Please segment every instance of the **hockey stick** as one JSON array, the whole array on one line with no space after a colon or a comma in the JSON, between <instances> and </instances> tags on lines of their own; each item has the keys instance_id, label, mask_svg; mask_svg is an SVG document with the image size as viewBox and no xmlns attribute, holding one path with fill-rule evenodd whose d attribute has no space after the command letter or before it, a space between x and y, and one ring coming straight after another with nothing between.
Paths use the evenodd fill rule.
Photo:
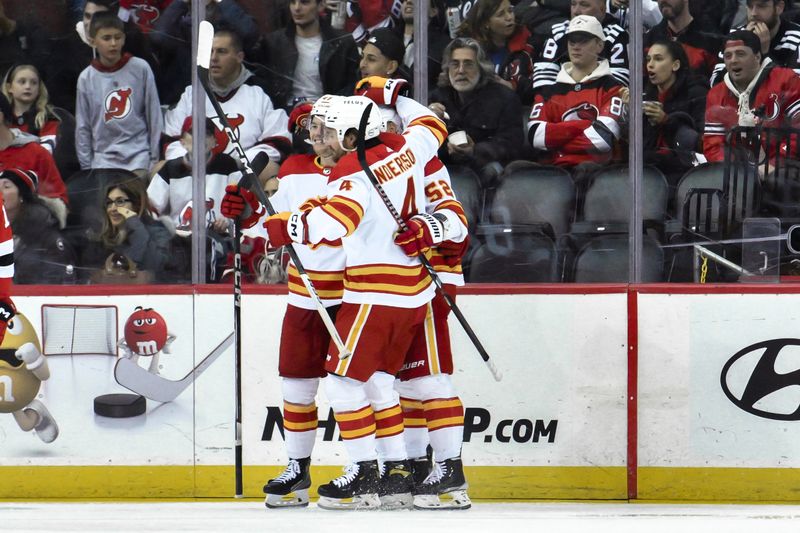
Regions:
<instances>
[{"instance_id":1,"label":"hockey stick","mask_svg":"<svg viewBox=\"0 0 800 533\"><path fill-rule=\"evenodd\" d=\"M200 26L197 63L199 79L235 151L241 165L244 175L239 185L244 187L248 184L257 184L257 180L253 171L249 160L235 133L231 127L220 105L209 84L208 74L214 30L212 24L206 21L201 21ZM295 251L293 246L286 246L287 250L309 295L314 302L326 328L338 350L340 359L346 359L352 355L345 345L337 331L332 320ZM269 215L275 215L276 211L260 186L255 186L253 191L264 206Z\"/></svg>"},{"instance_id":2,"label":"hockey stick","mask_svg":"<svg viewBox=\"0 0 800 533\"><path fill-rule=\"evenodd\" d=\"M158 402L169 402L174 400L207 369L211 366L213 362L233 344L235 334L231 333L194 368L180 380L175 381L167 379L150 372L127 357L121 357L114 366L114 377L119 384L140 395Z\"/></svg>"},{"instance_id":3,"label":"hockey stick","mask_svg":"<svg viewBox=\"0 0 800 533\"><path fill-rule=\"evenodd\" d=\"M499 382L502 378L501 374L462 313L453 300L444 290L441 280L426 256L421 253L417 256L435 285L437 290L443 297L493 375L494 379ZM362 114L358 130L357 147L357 157L362 168L402 232L408 231L407 225L396 209L371 170L366 158L365 137L369 115L374 103L370 103Z\"/></svg>"}]
</instances>

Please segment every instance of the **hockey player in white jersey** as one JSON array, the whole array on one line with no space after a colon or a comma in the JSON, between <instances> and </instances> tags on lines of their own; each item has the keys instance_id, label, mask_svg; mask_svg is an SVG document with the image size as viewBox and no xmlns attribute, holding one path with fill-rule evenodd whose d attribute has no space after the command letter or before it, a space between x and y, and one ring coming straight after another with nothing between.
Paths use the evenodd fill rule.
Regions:
<instances>
[{"instance_id":1,"label":"hockey player in white jersey","mask_svg":"<svg viewBox=\"0 0 800 533\"><path fill-rule=\"evenodd\" d=\"M334 345L328 351L326 390L352 463L342 476L319 488L320 506L324 508L359 508L380 506L376 437L381 439L388 470L407 477L411 473L402 436L403 420L397 394L393 389L394 376L401 366L414 332L424 319L425 305L433 297L434 291L430 280L419 262L406 256L394 242L396 223L361 167L354 152L362 113L372 104L365 135L367 161L391 202L399 207L404 219L417 214L424 205L424 163L434 156L446 135L444 125L424 107L409 99L396 96L397 80L386 80L383 105L396 103L398 112L410 126L403 135L380 134L381 120L377 107L365 97L341 97L327 114L325 134L343 155L331 175L326 203L306 212L286 212L267 218L266 226L271 240L277 243L317 243L341 238L346 257L343 302L336 320L336 327L353 356L339 361Z\"/></svg>"},{"instance_id":2,"label":"hockey player in white jersey","mask_svg":"<svg viewBox=\"0 0 800 533\"><path fill-rule=\"evenodd\" d=\"M472 505L466 493L467 485L460 456L463 437L463 406L449 378L454 369L447 321L450 310L443 296L438 294L428 305L424 323L417 331L395 384L399 394L404 417L404 437L413 475L406 483L413 493L414 507L424 509L467 509ZM455 287L465 285L460 261L469 244L466 215L452 188L449 173L437 156L425 164L425 213L407 219L408 231L396 235L395 241L409 257L416 257L421 253L426 254L449 295L455 301ZM381 111L386 131L402 131L404 126L392 107L382 106ZM359 83L355 94L371 95L372 85L380 85L381 79L366 78ZM430 470L426 453L430 442L436 462ZM439 240L436 236L444 236L443 228L431 227L448 225L449 240ZM392 480L395 484L403 482L399 478Z\"/></svg>"},{"instance_id":3,"label":"hockey player in white jersey","mask_svg":"<svg viewBox=\"0 0 800 533\"><path fill-rule=\"evenodd\" d=\"M294 265L291 261L288 267L289 297L282 327L279 355L279 373L281 377L284 402L284 437L289 462L283 473L267 482L264 488L266 506L270 508L308 506L308 490L311 484L310 465L318 422L317 407L315 401L320 379L326 376L325 363L330 336ZM321 141L324 115L332 99L324 95L312 108L309 117L309 137L314 153L291 155L281 166L278 176L279 188L270 201L277 211L309 210L324 201L329 177L339 155ZM326 309L334 316L341 303L343 287L344 253L338 241L312 246L296 245L295 250ZM263 225L256 223L265 210L253 193L232 184L226 190L221 209L227 217L240 219L245 232L263 230ZM242 216L247 210L251 216Z\"/></svg>"}]
</instances>

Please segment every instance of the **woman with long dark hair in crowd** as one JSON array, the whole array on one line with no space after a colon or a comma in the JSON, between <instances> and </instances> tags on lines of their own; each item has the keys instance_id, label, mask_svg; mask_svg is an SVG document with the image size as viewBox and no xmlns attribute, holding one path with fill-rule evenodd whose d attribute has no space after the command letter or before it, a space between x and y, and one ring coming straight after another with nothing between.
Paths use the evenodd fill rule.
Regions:
<instances>
[{"instance_id":1,"label":"woman with long dark hair in crowd","mask_svg":"<svg viewBox=\"0 0 800 533\"><path fill-rule=\"evenodd\" d=\"M172 233L162 221L154 219L151 213L144 183L139 177L112 183L106 186L102 200L105 214L99 234L91 236L95 246L87 248L84 260L84 266L99 268L107 268L109 256L120 262L124 270L127 259L133 263L139 271L145 271L156 280L160 278L169 259Z\"/></svg>"},{"instance_id":2,"label":"woman with long dark hair in crowd","mask_svg":"<svg viewBox=\"0 0 800 533\"><path fill-rule=\"evenodd\" d=\"M680 43L669 40L659 40L652 44L646 55L646 78L643 99L643 109L645 116L643 137L645 157L645 163L659 168L666 176L672 192L683 174L694 164L701 147L707 89L703 80L693 75L685 52ZM629 102L628 88L622 90L623 100Z\"/></svg>"},{"instance_id":3,"label":"woman with long dark hair in crowd","mask_svg":"<svg viewBox=\"0 0 800 533\"><path fill-rule=\"evenodd\" d=\"M530 105L533 100L532 76L533 72L533 49L529 30L524 26L516 23L513 7L508 0L482 0L471 8L466 18L459 28L459 36L471 37L479 42L494 65L498 80L517 92L523 105Z\"/></svg>"}]
</instances>

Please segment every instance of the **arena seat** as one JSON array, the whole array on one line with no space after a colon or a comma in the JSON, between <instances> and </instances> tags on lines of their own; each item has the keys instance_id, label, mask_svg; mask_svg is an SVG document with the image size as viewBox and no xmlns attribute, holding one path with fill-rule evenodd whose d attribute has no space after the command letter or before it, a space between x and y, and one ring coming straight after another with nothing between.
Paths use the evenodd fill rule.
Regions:
<instances>
[{"instance_id":1,"label":"arena seat","mask_svg":"<svg viewBox=\"0 0 800 533\"><path fill-rule=\"evenodd\" d=\"M575 188L571 177L566 170L555 167L537 165L521 161L516 161L509 164L502 180L496 191L490 207L490 221L495 224L514 225L537 224L547 223L551 226L556 238L568 232L575 208Z\"/></svg>"},{"instance_id":2,"label":"arena seat","mask_svg":"<svg viewBox=\"0 0 800 533\"><path fill-rule=\"evenodd\" d=\"M490 282L513 283L536 282L555 282L560 281L557 265L558 254L548 226L510 226L486 225L477 229L483 241L469 256L468 282Z\"/></svg>"},{"instance_id":3,"label":"arena seat","mask_svg":"<svg viewBox=\"0 0 800 533\"><path fill-rule=\"evenodd\" d=\"M629 237L625 233L594 236L579 251L575 259L573 270L573 278L575 282L629 282ZM664 280L664 253L658 241L645 234L642 244L642 263L641 282L660 282Z\"/></svg>"}]
</instances>

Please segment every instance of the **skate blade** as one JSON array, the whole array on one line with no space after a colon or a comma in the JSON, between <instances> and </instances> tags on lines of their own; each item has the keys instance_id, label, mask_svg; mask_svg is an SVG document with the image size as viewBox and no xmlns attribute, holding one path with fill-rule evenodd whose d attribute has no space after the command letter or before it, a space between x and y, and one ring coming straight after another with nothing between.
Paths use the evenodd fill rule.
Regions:
<instances>
[{"instance_id":1,"label":"skate blade","mask_svg":"<svg viewBox=\"0 0 800 533\"><path fill-rule=\"evenodd\" d=\"M382 496L380 497L381 507L382 510L390 510L411 509L413 506L414 500L411 493L406 493L404 494L395 494Z\"/></svg>"},{"instance_id":2,"label":"skate blade","mask_svg":"<svg viewBox=\"0 0 800 533\"><path fill-rule=\"evenodd\" d=\"M285 495L268 494L265 499L265 504L267 508L274 509L296 507L307 507L309 503L308 490L306 489L300 489Z\"/></svg>"},{"instance_id":3,"label":"skate blade","mask_svg":"<svg viewBox=\"0 0 800 533\"><path fill-rule=\"evenodd\" d=\"M414 496L413 503L415 509L422 510L465 510L471 508L471 502L465 490L457 490L439 495L420 495Z\"/></svg>"},{"instance_id":4,"label":"skate blade","mask_svg":"<svg viewBox=\"0 0 800 533\"><path fill-rule=\"evenodd\" d=\"M375 510L379 509L381 505L381 501L377 494L366 494L343 499L329 498L321 495L316 505L320 508L328 510Z\"/></svg>"}]
</instances>

